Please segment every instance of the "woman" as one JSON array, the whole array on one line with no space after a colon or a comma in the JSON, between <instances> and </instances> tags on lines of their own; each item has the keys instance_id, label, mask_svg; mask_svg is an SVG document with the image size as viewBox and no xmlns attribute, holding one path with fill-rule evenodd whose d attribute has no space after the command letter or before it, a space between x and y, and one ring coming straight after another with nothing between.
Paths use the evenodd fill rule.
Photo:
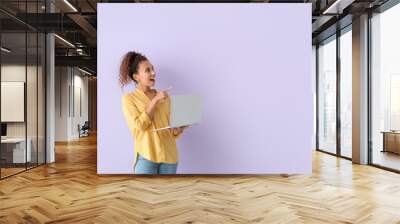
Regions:
<instances>
[{"instance_id":1,"label":"woman","mask_svg":"<svg viewBox=\"0 0 400 224\"><path fill-rule=\"evenodd\" d=\"M175 174L177 169L178 159L178 153L175 139L181 135L185 127L174 128L157 131L152 131L155 129L169 126L170 108L170 99L166 91L158 91L152 88L155 84L156 80L155 72L153 66L147 58L141 54L136 52L128 52L123 59L120 68L120 83L122 87L133 81L136 85L136 89L122 97L122 107L124 115L132 134L134 138L135 155L134 174Z\"/></svg>"}]
</instances>

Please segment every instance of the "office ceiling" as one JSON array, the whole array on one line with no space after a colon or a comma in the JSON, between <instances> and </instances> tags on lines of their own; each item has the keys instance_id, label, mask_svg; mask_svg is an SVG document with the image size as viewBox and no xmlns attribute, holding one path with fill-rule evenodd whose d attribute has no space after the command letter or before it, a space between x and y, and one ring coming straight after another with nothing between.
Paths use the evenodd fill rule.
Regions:
<instances>
[{"instance_id":1,"label":"office ceiling","mask_svg":"<svg viewBox=\"0 0 400 224\"><path fill-rule=\"evenodd\" d=\"M37 1L1 0L0 5L0 19L2 32L7 33L17 33L29 28L33 30L52 32L58 34L60 38L56 37L56 65L68 65L85 67L95 72L96 70L96 40L97 18L96 11L97 3L107 2L108 3L121 3L154 2L158 3L183 2L197 3L202 2L266 3L312 3L312 26L313 44L318 42L335 32L337 28L343 27L351 23L352 16L356 15L367 10L374 9L389 0L340 0L336 3L337 0L252 0L248 1L240 0L206 0L198 1L194 0L190 1L168 0L99 0L47 0L50 5L46 11L46 0L41 0ZM14 46L18 45L19 38L11 38L7 41L15 41ZM53 12L48 14L50 6ZM7 34L8 37L13 34ZM341 23L337 23L340 19Z\"/></svg>"}]
</instances>

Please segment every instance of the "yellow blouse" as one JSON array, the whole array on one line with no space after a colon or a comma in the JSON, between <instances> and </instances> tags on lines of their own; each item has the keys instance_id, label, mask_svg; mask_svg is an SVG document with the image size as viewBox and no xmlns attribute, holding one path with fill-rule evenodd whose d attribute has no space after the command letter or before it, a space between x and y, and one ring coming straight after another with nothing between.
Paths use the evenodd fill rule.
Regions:
<instances>
[{"instance_id":1,"label":"yellow blouse","mask_svg":"<svg viewBox=\"0 0 400 224\"><path fill-rule=\"evenodd\" d=\"M134 139L135 157L134 161L136 162L137 154L139 154L143 157L156 163L177 163L178 159L178 152L175 139L179 137L181 134L177 135L173 135L171 129L167 129L153 132L154 129L166 127L169 125L170 109L170 97L158 103L157 103L152 120L146 112L146 108L151 101L149 97L140 89L136 89L135 91L125 94L122 98L122 109L126 120Z\"/></svg>"}]
</instances>

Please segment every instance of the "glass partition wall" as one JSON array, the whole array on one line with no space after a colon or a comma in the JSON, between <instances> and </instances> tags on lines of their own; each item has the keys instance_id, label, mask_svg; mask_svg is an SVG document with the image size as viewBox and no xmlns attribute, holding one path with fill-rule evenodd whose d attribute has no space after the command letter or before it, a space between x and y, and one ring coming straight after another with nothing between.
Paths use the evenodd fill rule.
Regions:
<instances>
[{"instance_id":1,"label":"glass partition wall","mask_svg":"<svg viewBox=\"0 0 400 224\"><path fill-rule=\"evenodd\" d=\"M371 66L370 89L370 139L372 144L370 144L370 162L374 165L400 172L400 65L399 61L400 55L400 35L399 31L400 15L400 4L398 4L380 13L374 14L370 20L371 24Z\"/></svg>"},{"instance_id":2,"label":"glass partition wall","mask_svg":"<svg viewBox=\"0 0 400 224\"><path fill-rule=\"evenodd\" d=\"M317 99L317 150L349 159L351 158L352 154L351 142L352 142L352 75L352 45L351 24L345 28L339 31L334 35L319 43L317 47Z\"/></svg>"},{"instance_id":3,"label":"glass partition wall","mask_svg":"<svg viewBox=\"0 0 400 224\"><path fill-rule=\"evenodd\" d=\"M352 38L351 25L341 31L340 42L339 56L340 78L340 109L340 145L341 143L340 152L341 156L349 158L352 158Z\"/></svg>"},{"instance_id":4,"label":"glass partition wall","mask_svg":"<svg viewBox=\"0 0 400 224\"><path fill-rule=\"evenodd\" d=\"M15 174L45 163L45 60L46 56L45 51L45 34L39 31L18 19L17 17L29 13L37 13L43 10L44 1L20 1L14 5L9 1L0 3L0 8L4 4L9 4L8 7L15 6L20 11L14 16L4 11L0 11L0 38L1 54L0 59L1 103L0 107L1 133L0 156L0 178L2 179Z\"/></svg>"},{"instance_id":5,"label":"glass partition wall","mask_svg":"<svg viewBox=\"0 0 400 224\"><path fill-rule=\"evenodd\" d=\"M318 61L317 59L318 67L318 112L318 149L331 153L336 154L336 83L336 36L332 36L320 44L317 49Z\"/></svg>"},{"instance_id":6,"label":"glass partition wall","mask_svg":"<svg viewBox=\"0 0 400 224\"><path fill-rule=\"evenodd\" d=\"M400 4L392 0L373 11L369 19L369 31L368 35L369 43L369 118L368 124L369 140L369 164L400 173L400 65L399 61L400 55L400 34L398 26L400 19ZM317 150L351 159L352 155L352 66L352 40L351 25L336 33L336 37L331 37L321 43L317 47L317 111Z\"/></svg>"}]
</instances>

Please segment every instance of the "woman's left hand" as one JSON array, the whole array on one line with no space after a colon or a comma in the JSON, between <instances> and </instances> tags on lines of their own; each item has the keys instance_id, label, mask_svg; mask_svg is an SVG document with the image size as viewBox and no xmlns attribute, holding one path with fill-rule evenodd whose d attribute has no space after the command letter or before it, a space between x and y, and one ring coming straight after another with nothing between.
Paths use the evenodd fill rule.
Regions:
<instances>
[{"instance_id":1,"label":"woman's left hand","mask_svg":"<svg viewBox=\"0 0 400 224\"><path fill-rule=\"evenodd\" d=\"M187 128L188 127L190 126L180 126L182 127L172 128L172 130L174 135L177 135L183 132L183 130Z\"/></svg>"}]
</instances>

